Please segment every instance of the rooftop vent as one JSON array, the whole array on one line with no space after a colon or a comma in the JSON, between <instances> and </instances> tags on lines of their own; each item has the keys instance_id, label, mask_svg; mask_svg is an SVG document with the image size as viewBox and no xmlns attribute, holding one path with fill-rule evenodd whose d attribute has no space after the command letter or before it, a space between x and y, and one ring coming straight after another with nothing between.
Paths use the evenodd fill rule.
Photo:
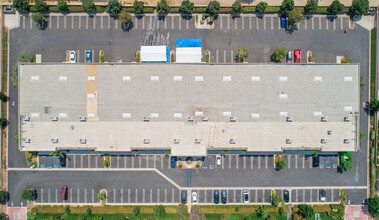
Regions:
<instances>
[{"instance_id":1,"label":"rooftop vent","mask_svg":"<svg viewBox=\"0 0 379 220\"><path fill-rule=\"evenodd\" d=\"M286 117L286 122L293 122L293 117L289 116L291 117Z\"/></svg>"},{"instance_id":2,"label":"rooftop vent","mask_svg":"<svg viewBox=\"0 0 379 220\"><path fill-rule=\"evenodd\" d=\"M326 144L327 143L326 139L321 139L321 144Z\"/></svg>"},{"instance_id":3,"label":"rooftop vent","mask_svg":"<svg viewBox=\"0 0 379 220\"><path fill-rule=\"evenodd\" d=\"M159 113L151 113L151 116L149 117L154 118L159 118Z\"/></svg>"},{"instance_id":4,"label":"rooftop vent","mask_svg":"<svg viewBox=\"0 0 379 220\"><path fill-rule=\"evenodd\" d=\"M223 112L223 116L226 117L230 117L231 116L231 112Z\"/></svg>"},{"instance_id":5,"label":"rooftop vent","mask_svg":"<svg viewBox=\"0 0 379 220\"><path fill-rule=\"evenodd\" d=\"M350 118L348 117L344 117L344 121L346 122L350 122Z\"/></svg>"},{"instance_id":6,"label":"rooftop vent","mask_svg":"<svg viewBox=\"0 0 379 220\"><path fill-rule=\"evenodd\" d=\"M209 117L207 116L206 116L202 118L202 121L205 122L209 121Z\"/></svg>"},{"instance_id":7,"label":"rooftop vent","mask_svg":"<svg viewBox=\"0 0 379 220\"><path fill-rule=\"evenodd\" d=\"M283 82L287 82L288 81L288 77L284 76L280 76L282 77L279 77L279 81Z\"/></svg>"},{"instance_id":8,"label":"rooftop vent","mask_svg":"<svg viewBox=\"0 0 379 220\"><path fill-rule=\"evenodd\" d=\"M59 81L67 81L67 76L59 76Z\"/></svg>"},{"instance_id":9,"label":"rooftop vent","mask_svg":"<svg viewBox=\"0 0 379 220\"><path fill-rule=\"evenodd\" d=\"M175 81L182 81L182 76L174 76L173 79Z\"/></svg>"},{"instance_id":10,"label":"rooftop vent","mask_svg":"<svg viewBox=\"0 0 379 220\"><path fill-rule=\"evenodd\" d=\"M344 77L344 82L352 82L353 80L353 78L351 77Z\"/></svg>"},{"instance_id":11,"label":"rooftop vent","mask_svg":"<svg viewBox=\"0 0 379 220\"><path fill-rule=\"evenodd\" d=\"M29 115L25 115L24 117L24 121L30 121L30 116Z\"/></svg>"},{"instance_id":12,"label":"rooftop vent","mask_svg":"<svg viewBox=\"0 0 379 220\"><path fill-rule=\"evenodd\" d=\"M280 94L280 97L278 98L283 99L288 99L288 95L286 94L282 94L284 93Z\"/></svg>"},{"instance_id":13,"label":"rooftop vent","mask_svg":"<svg viewBox=\"0 0 379 220\"><path fill-rule=\"evenodd\" d=\"M38 76L31 76L31 81L39 81L40 77Z\"/></svg>"},{"instance_id":14,"label":"rooftop vent","mask_svg":"<svg viewBox=\"0 0 379 220\"><path fill-rule=\"evenodd\" d=\"M332 131L330 130L328 130L327 133L328 135L332 135Z\"/></svg>"},{"instance_id":15,"label":"rooftop vent","mask_svg":"<svg viewBox=\"0 0 379 220\"><path fill-rule=\"evenodd\" d=\"M344 139L344 144L349 144L350 142L350 140L348 139Z\"/></svg>"},{"instance_id":16,"label":"rooftop vent","mask_svg":"<svg viewBox=\"0 0 379 220\"><path fill-rule=\"evenodd\" d=\"M322 116L322 112L313 112L313 115L317 117L318 116Z\"/></svg>"},{"instance_id":17,"label":"rooftop vent","mask_svg":"<svg viewBox=\"0 0 379 220\"><path fill-rule=\"evenodd\" d=\"M55 139L51 139L51 141L53 144L57 144L58 143L58 139L56 137Z\"/></svg>"},{"instance_id":18,"label":"rooftop vent","mask_svg":"<svg viewBox=\"0 0 379 220\"><path fill-rule=\"evenodd\" d=\"M131 81L131 76L123 76L122 79L124 81Z\"/></svg>"},{"instance_id":19,"label":"rooftop vent","mask_svg":"<svg viewBox=\"0 0 379 220\"><path fill-rule=\"evenodd\" d=\"M251 79L251 81L260 81L260 77L258 76L252 76Z\"/></svg>"},{"instance_id":20,"label":"rooftop vent","mask_svg":"<svg viewBox=\"0 0 379 220\"><path fill-rule=\"evenodd\" d=\"M196 119L194 117L190 116L189 118L188 116L188 121L191 122L192 122Z\"/></svg>"},{"instance_id":21,"label":"rooftop vent","mask_svg":"<svg viewBox=\"0 0 379 220\"><path fill-rule=\"evenodd\" d=\"M86 144L86 141L88 140L84 139L80 139L80 144Z\"/></svg>"},{"instance_id":22,"label":"rooftop vent","mask_svg":"<svg viewBox=\"0 0 379 220\"><path fill-rule=\"evenodd\" d=\"M329 119L325 116L324 116L322 117L321 118L321 122L327 122L328 120Z\"/></svg>"},{"instance_id":23,"label":"rooftop vent","mask_svg":"<svg viewBox=\"0 0 379 220\"><path fill-rule=\"evenodd\" d=\"M26 138L22 140L25 142L23 143L30 143L31 141L31 139L30 138Z\"/></svg>"},{"instance_id":24,"label":"rooftop vent","mask_svg":"<svg viewBox=\"0 0 379 220\"><path fill-rule=\"evenodd\" d=\"M67 118L68 114L67 116L67 113L59 113L58 116L60 118Z\"/></svg>"},{"instance_id":25,"label":"rooftop vent","mask_svg":"<svg viewBox=\"0 0 379 220\"><path fill-rule=\"evenodd\" d=\"M233 116L234 117L230 117L230 122L236 122L237 121L237 117Z\"/></svg>"},{"instance_id":26,"label":"rooftop vent","mask_svg":"<svg viewBox=\"0 0 379 220\"><path fill-rule=\"evenodd\" d=\"M174 144L180 144L180 139L174 139Z\"/></svg>"},{"instance_id":27,"label":"rooftop vent","mask_svg":"<svg viewBox=\"0 0 379 220\"><path fill-rule=\"evenodd\" d=\"M236 141L238 140L234 139L230 139L230 144L236 144Z\"/></svg>"},{"instance_id":28,"label":"rooftop vent","mask_svg":"<svg viewBox=\"0 0 379 220\"><path fill-rule=\"evenodd\" d=\"M223 76L223 82L229 82L233 79L232 78L231 76Z\"/></svg>"},{"instance_id":29,"label":"rooftop vent","mask_svg":"<svg viewBox=\"0 0 379 220\"><path fill-rule=\"evenodd\" d=\"M95 81L96 79L96 77L94 76L88 76L88 81Z\"/></svg>"},{"instance_id":30,"label":"rooftop vent","mask_svg":"<svg viewBox=\"0 0 379 220\"><path fill-rule=\"evenodd\" d=\"M149 122L150 121L150 117L148 116L144 116L143 119L144 122Z\"/></svg>"},{"instance_id":31,"label":"rooftop vent","mask_svg":"<svg viewBox=\"0 0 379 220\"><path fill-rule=\"evenodd\" d=\"M80 120L79 118L80 122L85 122L86 121L86 117L82 116L80 116Z\"/></svg>"},{"instance_id":32,"label":"rooftop vent","mask_svg":"<svg viewBox=\"0 0 379 220\"><path fill-rule=\"evenodd\" d=\"M323 80L321 76L315 76L314 79L315 82L322 82L322 80Z\"/></svg>"},{"instance_id":33,"label":"rooftop vent","mask_svg":"<svg viewBox=\"0 0 379 220\"><path fill-rule=\"evenodd\" d=\"M39 117L39 113L32 113L30 114L31 118L38 118Z\"/></svg>"},{"instance_id":34,"label":"rooftop vent","mask_svg":"<svg viewBox=\"0 0 379 220\"><path fill-rule=\"evenodd\" d=\"M195 76L195 81L203 81L203 76Z\"/></svg>"},{"instance_id":35,"label":"rooftop vent","mask_svg":"<svg viewBox=\"0 0 379 220\"><path fill-rule=\"evenodd\" d=\"M201 141L203 140L199 139L195 139L195 144L201 144Z\"/></svg>"},{"instance_id":36,"label":"rooftop vent","mask_svg":"<svg viewBox=\"0 0 379 220\"><path fill-rule=\"evenodd\" d=\"M95 118L96 116L96 114L94 113L89 113L88 116L90 118Z\"/></svg>"},{"instance_id":37,"label":"rooftop vent","mask_svg":"<svg viewBox=\"0 0 379 220\"><path fill-rule=\"evenodd\" d=\"M122 118L131 118L131 113L122 113Z\"/></svg>"},{"instance_id":38,"label":"rooftop vent","mask_svg":"<svg viewBox=\"0 0 379 220\"><path fill-rule=\"evenodd\" d=\"M344 111L348 111L351 112L352 110L352 106L345 106L344 109Z\"/></svg>"},{"instance_id":39,"label":"rooftop vent","mask_svg":"<svg viewBox=\"0 0 379 220\"><path fill-rule=\"evenodd\" d=\"M199 111L196 111L195 114L195 116L200 117L204 116L203 115L203 112Z\"/></svg>"},{"instance_id":40,"label":"rooftop vent","mask_svg":"<svg viewBox=\"0 0 379 220\"><path fill-rule=\"evenodd\" d=\"M89 93L87 97L90 99L92 99L96 97L96 95L91 93Z\"/></svg>"},{"instance_id":41,"label":"rooftop vent","mask_svg":"<svg viewBox=\"0 0 379 220\"><path fill-rule=\"evenodd\" d=\"M159 76L151 76L151 81L159 81Z\"/></svg>"},{"instance_id":42,"label":"rooftop vent","mask_svg":"<svg viewBox=\"0 0 379 220\"><path fill-rule=\"evenodd\" d=\"M58 121L58 117L56 116L52 116L51 119L53 121Z\"/></svg>"},{"instance_id":43,"label":"rooftop vent","mask_svg":"<svg viewBox=\"0 0 379 220\"><path fill-rule=\"evenodd\" d=\"M286 117L287 116L287 112L279 112L279 116Z\"/></svg>"},{"instance_id":44,"label":"rooftop vent","mask_svg":"<svg viewBox=\"0 0 379 220\"><path fill-rule=\"evenodd\" d=\"M145 144L150 144L150 139L144 139L143 142Z\"/></svg>"},{"instance_id":45,"label":"rooftop vent","mask_svg":"<svg viewBox=\"0 0 379 220\"><path fill-rule=\"evenodd\" d=\"M286 144L292 144L292 139L286 139Z\"/></svg>"},{"instance_id":46,"label":"rooftop vent","mask_svg":"<svg viewBox=\"0 0 379 220\"><path fill-rule=\"evenodd\" d=\"M182 114L180 113L174 113L173 116L175 118L182 118Z\"/></svg>"},{"instance_id":47,"label":"rooftop vent","mask_svg":"<svg viewBox=\"0 0 379 220\"><path fill-rule=\"evenodd\" d=\"M254 119L260 118L260 117L259 113L251 113L251 118Z\"/></svg>"}]
</instances>

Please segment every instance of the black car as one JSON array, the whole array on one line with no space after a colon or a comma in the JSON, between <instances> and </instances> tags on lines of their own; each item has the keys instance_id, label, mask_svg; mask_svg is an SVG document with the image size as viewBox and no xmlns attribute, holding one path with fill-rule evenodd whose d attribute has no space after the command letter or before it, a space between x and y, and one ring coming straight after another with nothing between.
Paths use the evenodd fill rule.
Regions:
<instances>
[{"instance_id":1,"label":"black car","mask_svg":"<svg viewBox=\"0 0 379 220\"><path fill-rule=\"evenodd\" d=\"M319 156L313 156L313 166L314 168L318 168L319 166L319 162L320 160Z\"/></svg>"},{"instance_id":2,"label":"black car","mask_svg":"<svg viewBox=\"0 0 379 220\"><path fill-rule=\"evenodd\" d=\"M65 156L61 156L60 155L59 160L60 167L66 167L66 156L64 155Z\"/></svg>"},{"instance_id":3,"label":"black car","mask_svg":"<svg viewBox=\"0 0 379 220\"><path fill-rule=\"evenodd\" d=\"M187 199L186 198L187 192L186 191L182 191L181 194L181 203L186 204Z\"/></svg>"},{"instance_id":4,"label":"black car","mask_svg":"<svg viewBox=\"0 0 379 220\"><path fill-rule=\"evenodd\" d=\"M221 195L222 193L222 203L225 204L227 203L227 194L226 190L222 190Z\"/></svg>"},{"instance_id":5,"label":"black car","mask_svg":"<svg viewBox=\"0 0 379 220\"><path fill-rule=\"evenodd\" d=\"M284 190L283 195L284 200L287 204L289 201L289 191L288 190Z\"/></svg>"},{"instance_id":6,"label":"black car","mask_svg":"<svg viewBox=\"0 0 379 220\"><path fill-rule=\"evenodd\" d=\"M216 190L214 192L214 202L215 204L219 204L219 192L220 191Z\"/></svg>"}]
</instances>

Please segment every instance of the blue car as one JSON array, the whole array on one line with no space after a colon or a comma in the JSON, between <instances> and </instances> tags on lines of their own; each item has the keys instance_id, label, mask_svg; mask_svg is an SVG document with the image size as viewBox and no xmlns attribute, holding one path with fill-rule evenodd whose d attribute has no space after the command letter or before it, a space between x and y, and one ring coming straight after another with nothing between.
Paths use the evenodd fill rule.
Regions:
<instances>
[{"instance_id":1,"label":"blue car","mask_svg":"<svg viewBox=\"0 0 379 220\"><path fill-rule=\"evenodd\" d=\"M282 28L286 28L286 20L287 20L285 16L281 16L281 26Z\"/></svg>"},{"instance_id":2,"label":"blue car","mask_svg":"<svg viewBox=\"0 0 379 220\"><path fill-rule=\"evenodd\" d=\"M177 158L175 157L171 157L171 168L175 168L176 166L176 162Z\"/></svg>"},{"instance_id":3,"label":"blue car","mask_svg":"<svg viewBox=\"0 0 379 220\"><path fill-rule=\"evenodd\" d=\"M86 63L92 63L92 52L89 50L87 50L85 51L86 55Z\"/></svg>"}]
</instances>

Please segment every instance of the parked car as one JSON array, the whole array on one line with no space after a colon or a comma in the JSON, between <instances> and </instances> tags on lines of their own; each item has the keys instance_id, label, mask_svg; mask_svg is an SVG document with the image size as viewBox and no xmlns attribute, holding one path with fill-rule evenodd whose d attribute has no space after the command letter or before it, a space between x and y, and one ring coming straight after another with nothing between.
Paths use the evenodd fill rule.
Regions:
<instances>
[{"instance_id":1,"label":"parked car","mask_svg":"<svg viewBox=\"0 0 379 220\"><path fill-rule=\"evenodd\" d=\"M92 63L92 52L90 50L86 50L85 52L86 56L86 63Z\"/></svg>"},{"instance_id":2,"label":"parked car","mask_svg":"<svg viewBox=\"0 0 379 220\"><path fill-rule=\"evenodd\" d=\"M217 204L219 203L219 192L220 191L216 190L214 192L214 203Z\"/></svg>"},{"instance_id":3,"label":"parked car","mask_svg":"<svg viewBox=\"0 0 379 220\"><path fill-rule=\"evenodd\" d=\"M249 191L248 190L244 190L243 195L244 203L249 203Z\"/></svg>"},{"instance_id":4,"label":"parked car","mask_svg":"<svg viewBox=\"0 0 379 220\"><path fill-rule=\"evenodd\" d=\"M222 190L221 195L222 199L222 203L225 204L227 203L227 194L226 190Z\"/></svg>"},{"instance_id":5,"label":"parked car","mask_svg":"<svg viewBox=\"0 0 379 220\"><path fill-rule=\"evenodd\" d=\"M288 51L287 59L287 63L292 63L292 58L293 60L292 55L292 51Z\"/></svg>"},{"instance_id":6,"label":"parked car","mask_svg":"<svg viewBox=\"0 0 379 220\"><path fill-rule=\"evenodd\" d=\"M320 202L326 202L326 191L324 190L320 190L319 192Z\"/></svg>"},{"instance_id":7,"label":"parked car","mask_svg":"<svg viewBox=\"0 0 379 220\"><path fill-rule=\"evenodd\" d=\"M64 157L59 156L59 161L60 167L66 167L66 155L62 156Z\"/></svg>"},{"instance_id":8,"label":"parked car","mask_svg":"<svg viewBox=\"0 0 379 220\"><path fill-rule=\"evenodd\" d=\"M294 50L294 62L297 63L301 63L301 51L299 49L295 49L297 50Z\"/></svg>"},{"instance_id":9,"label":"parked car","mask_svg":"<svg viewBox=\"0 0 379 220\"><path fill-rule=\"evenodd\" d=\"M319 167L319 163L320 159L319 156L313 156L313 168L318 168Z\"/></svg>"},{"instance_id":10,"label":"parked car","mask_svg":"<svg viewBox=\"0 0 379 220\"><path fill-rule=\"evenodd\" d=\"M286 28L287 18L285 16L281 16L281 26L282 28Z\"/></svg>"},{"instance_id":11,"label":"parked car","mask_svg":"<svg viewBox=\"0 0 379 220\"><path fill-rule=\"evenodd\" d=\"M181 194L181 203L186 204L187 200L186 198L187 194L187 192L186 191L182 191Z\"/></svg>"},{"instance_id":12,"label":"parked car","mask_svg":"<svg viewBox=\"0 0 379 220\"><path fill-rule=\"evenodd\" d=\"M62 188L61 186L61 200L67 200L67 193L68 187L67 186L63 186Z\"/></svg>"},{"instance_id":13,"label":"parked car","mask_svg":"<svg viewBox=\"0 0 379 220\"><path fill-rule=\"evenodd\" d=\"M221 165L221 155L217 154L219 155L216 155L216 163L217 165Z\"/></svg>"},{"instance_id":14,"label":"parked car","mask_svg":"<svg viewBox=\"0 0 379 220\"><path fill-rule=\"evenodd\" d=\"M283 193L283 197L285 202L288 203L289 201L289 191L288 190L284 190Z\"/></svg>"},{"instance_id":15,"label":"parked car","mask_svg":"<svg viewBox=\"0 0 379 220\"><path fill-rule=\"evenodd\" d=\"M171 168L175 168L176 166L177 157L171 157Z\"/></svg>"},{"instance_id":16,"label":"parked car","mask_svg":"<svg viewBox=\"0 0 379 220\"><path fill-rule=\"evenodd\" d=\"M192 192L192 202L193 204L197 204L198 203L197 198L197 192Z\"/></svg>"},{"instance_id":17,"label":"parked car","mask_svg":"<svg viewBox=\"0 0 379 220\"><path fill-rule=\"evenodd\" d=\"M74 51L70 51L70 63L76 63L76 52Z\"/></svg>"}]
</instances>

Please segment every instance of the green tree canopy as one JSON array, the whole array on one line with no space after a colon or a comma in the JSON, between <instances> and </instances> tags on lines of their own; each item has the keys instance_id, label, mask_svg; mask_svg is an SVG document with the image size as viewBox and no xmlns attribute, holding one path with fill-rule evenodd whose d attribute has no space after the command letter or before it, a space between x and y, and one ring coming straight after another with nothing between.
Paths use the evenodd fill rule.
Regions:
<instances>
[{"instance_id":1,"label":"green tree canopy","mask_svg":"<svg viewBox=\"0 0 379 220\"><path fill-rule=\"evenodd\" d=\"M120 13L120 12L122 8L122 7L121 3L117 0L108 0L108 2L107 9L108 13L112 14L116 14Z\"/></svg>"},{"instance_id":2,"label":"green tree canopy","mask_svg":"<svg viewBox=\"0 0 379 220\"><path fill-rule=\"evenodd\" d=\"M82 5L85 11L91 13L92 13L96 12L96 8L94 3L93 0L82 0Z\"/></svg>"},{"instance_id":3,"label":"green tree canopy","mask_svg":"<svg viewBox=\"0 0 379 220\"><path fill-rule=\"evenodd\" d=\"M239 48L237 52L237 57L239 58L239 62L243 62L243 60L247 55L247 49L245 48Z\"/></svg>"},{"instance_id":4,"label":"green tree canopy","mask_svg":"<svg viewBox=\"0 0 379 220\"><path fill-rule=\"evenodd\" d=\"M282 4L280 8L280 13L285 14L283 15L288 16L289 12L293 10L294 8L294 0L283 0Z\"/></svg>"},{"instance_id":5,"label":"green tree canopy","mask_svg":"<svg viewBox=\"0 0 379 220\"><path fill-rule=\"evenodd\" d=\"M268 3L263 1L262 1L258 3L256 7L256 12L260 12L261 13L265 12L267 7L268 7Z\"/></svg>"},{"instance_id":6,"label":"green tree canopy","mask_svg":"<svg viewBox=\"0 0 379 220\"><path fill-rule=\"evenodd\" d=\"M143 1L139 1L135 0L133 4L134 10L135 13L137 14L141 14L143 13L144 3Z\"/></svg>"},{"instance_id":7,"label":"green tree canopy","mask_svg":"<svg viewBox=\"0 0 379 220\"><path fill-rule=\"evenodd\" d=\"M343 171L346 172L348 172L353 169L353 166L351 161L346 161L341 165L343 166L341 166Z\"/></svg>"},{"instance_id":8,"label":"green tree canopy","mask_svg":"<svg viewBox=\"0 0 379 220\"><path fill-rule=\"evenodd\" d=\"M318 5L317 1L315 0L308 0L307 3L304 8L304 13L313 13L317 11Z\"/></svg>"},{"instance_id":9,"label":"green tree canopy","mask_svg":"<svg viewBox=\"0 0 379 220\"><path fill-rule=\"evenodd\" d=\"M29 10L29 0L13 0L13 5L15 9L21 12L28 12Z\"/></svg>"},{"instance_id":10,"label":"green tree canopy","mask_svg":"<svg viewBox=\"0 0 379 220\"><path fill-rule=\"evenodd\" d=\"M159 219L160 218L162 218L166 216L166 212L164 207L161 205L156 205L155 207L154 205L153 213L155 217Z\"/></svg>"},{"instance_id":11,"label":"green tree canopy","mask_svg":"<svg viewBox=\"0 0 379 220\"><path fill-rule=\"evenodd\" d=\"M279 162L275 165L280 169L285 169L287 165L287 163L283 160L282 160L278 161Z\"/></svg>"},{"instance_id":12,"label":"green tree canopy","mask_svg":"<svg viewBox=\"0 0 379 220\"><path fill-rule=\"evenodd\" d=\"M128 27L132 22L132 17L130 13L125 11L122 11L119 15L119 19L121 23L124 27Z\"/></svg>"},{"instance_id":13,"label":"green tree canopy","mask_svg":"<svg viewBox=\"0 0 379 220\"><path fill-rule=\"evenodd\" d=\"M170 8L166 1L167 0L160 0L157 4L157 10L158 14L165 14L169 12Z\"/></svg>"},{"instance_id":14,"label":"green tree canopy","mask_svg":"<svg viewBox=\"0 0 379 220\"><path fill-rule=\"evenodd\" d=\"M67 3L65 0L58 0L57 5L58 9L63 12L68 12L69 10Z\"/></svg>"},{"instance_id":15,"label":"green tree canopy","mask_svg":"<svg viewBox=\"0 0 379 220\"><path fill-rule=\"evenodd\" d=\"M37 12L36 13L32 13L31 17L34 22L35 22L41 27L45 21L45 19L42 14L43 13Z\"/></svg>"},{"instance_id":16,"label":"green tree canopy","mask_svg":"<svg viewBox=\"0 0 379 220\"><path fill-rule=\"evenodd\" d=\"M300 10L296 9L292 10L288 15L288 25L291 26L292 26L297 23L304 19L304 17Z\"/></svg>"},{"instance_id":17,"label":"green tree canopy","mask_svg":"<svg viewBox=\"0 0 379 220\"><path fill-rule=\"evenodd\" d=\"M259 209L256 209L256 213L258 217L265 219L269 216L268 215L266 211L266 207L261 205L257 208Z\"/></svg>"},{"instance_id":18,"label":"green tree canopy","mask_svg":"<svg viewBox=\"0 0 379 220\"><path fill-rule=\"evenodd\" d=\"M369 199L368 205L370 213L375 217L379 216L379 198L378 196L374 196Z\"/></svg>"},{"instance_id":19,"label":"green tree canopy","mask_svg":"<svg viewBox=\"0 0 379 220\"><path fill-rule=\"evenodd\" d=\"M373 98L372 100L371 98L370 105L370 113L373 114L374 114L379 111L379 100L375 98Z\"/></svg>"},{"instance_id":20,"label":"green tree canopy","mask_svg":"<svg viewBox=\"0 0 379 220\"><path fill-rule=\"evenodd\" d=\"M351 13L355 15L363 15L368 13L369 9L369 1L367 0L353 0L352 3L352 5L349 10L350 12Z\"/></svg>"},{"instance_id":21,"label":"green tree canopy","mask_svg":"<svg viewBox=\"0 0 379 220\"><path fill-rule=\"evenodd\" d=\"M7 97L8 98L4 93L0 92L0 100L4 102L7 101ZM1 192L1 191L0 190L0 192Z\"/></svg>"},{"instance_id":22,"label":"green tree canopy","mask_svg":"<svg viewBox=\"0 0 379 220\"><path fill-rule=\"evenodd\" d=\"M297 212L302 216L304 217L302 218L311 219L314 214L314 211L312 206L310 205L302 204L298 206L299 211Z\"/></svg>"},{"instance_id":23,"label":"green tree canopy","mask_svg":"<svg viewBox=\"0 0 379 220\"><path fill-rule=\"evenodd\" d=\"M232 4L232 13L235 14L241 14L243 11L243 7L241 2L237 0Z\"/></svg>"},{"instance_id":24,"label":"green tree canopy","mask_svg":"<svg viewBox=\"0 0 379 220\"><path fill-rule=\"evenodd\" d=\"M181 6L179 7L179 11L183 14L192 14L194 6L194 3L190 2L190 0L184 0L181 2Z\"/></svg>"},{"instance_id":25,"label":"green tree canopy","mask_svg":"<svg viewBox=\"0 0 379 220\"><path fill-rule=\"evenodd\" d=\"M6 201L6 195L7 195L6 191L0 191L0 203L2 203Z\"/></svg>"},{"instance_id":26,"label":"green tree canopy","mask_svg":"<svg viewBox=\"0 0 379 220\"><path fill-rule=\"evenodd\" d=\"M177 218L175 219L180 220L187 220L189 216L187 208L184 204L179 204L177 207Z\"/></svg>"},{"instance_id":27,"label":"green tree canopy","mask_svg":"<svg viewBox=\"0 0 379 220\"><path fill-rule=\"evenodd\" d=\"M48 5L47 4L47 3L42 0L35 0L35 9L40 12L47 12L49 9Z\"/></svg>"},{"instance_id":28,"label":"green tree canopy","mask_svg":"<svg viewBox=\"0 0 379 220\"><path fill-rule=\"evenodd\" d=\"M20 196L22 200L30 201L34 200L36 193L35 195L35 190L33 189L25 189L21 192Z\"/></svg>"},{"instance_id":29,"label":"green tree canopy","mask_svg":"<svg viewBox=\"0 0 379 220\"><path fill-rule=\"evenodd\" d=\"M105 192L100 192L102 193L98 193L97 197L100 201L105 202L107 197Z\"/></svg>"},{"instance_id":30,"label":"green tree canopy","mask_svg":"<svg viewBox=\"0 0 379 220\"><path fill-rule=\"evenodd\" d=\"M214 15L218 13L219 13L220 9L220 3L216 0L212 0L214 1L210 1L207 7L206 12L210 14L210 15Z\"/></svg>"},{"instance_id":31,"label":"green tree canopy","mask_svg":"<svg viewBox=\"0 0 379 220\"><path fill-rule=\"evenodd\" d=\"M339 0L334 0L328 8L327 7L327 12L330 14L339 14L343 12L344 6Z\"/></svg>"},{"instance_id":32,"label":"green tree canopy","mask_svg":"<svg viewBox=\"0 0 379 220\"><path fill-rule=\"evenodd\" d=\"M284 47L277 47L277 49L276 47L272 56L274 60L274 62L278 63L279 62L284 58L285 58L288 52Z\"/></svg>"}]
</instances>

